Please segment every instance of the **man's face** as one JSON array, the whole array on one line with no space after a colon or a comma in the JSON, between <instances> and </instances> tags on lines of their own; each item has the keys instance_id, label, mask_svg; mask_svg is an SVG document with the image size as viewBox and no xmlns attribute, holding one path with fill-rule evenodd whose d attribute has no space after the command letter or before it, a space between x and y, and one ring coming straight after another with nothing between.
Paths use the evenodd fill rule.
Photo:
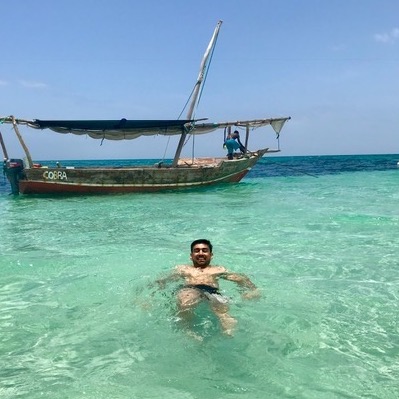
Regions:
<instances>
[{"instance_id":1,"label":"man's face","mask_svg":"<svg viewBox=\"0 0 399 399\"><path fill-rule=\"evenodd\" d=\"M191 260L192 260L195 267L199 267L203 268L208 266L210 263L211 259L213 255L210 251L209 247L205 244L196 244L193 248L193 249L190 255Z\"/></svg>"}]
</instances>

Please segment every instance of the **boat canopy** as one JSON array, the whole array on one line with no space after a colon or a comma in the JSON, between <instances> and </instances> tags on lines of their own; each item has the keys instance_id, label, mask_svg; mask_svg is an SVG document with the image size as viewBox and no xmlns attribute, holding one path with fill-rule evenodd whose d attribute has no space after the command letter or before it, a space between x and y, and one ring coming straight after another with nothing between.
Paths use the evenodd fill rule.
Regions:
<instances>
[{"instance_id":1,"label":"boat canopy","mask_svg":"<svg viewBox=\"0 0 399 399\"><path fill-rule=\"evenodd\" d=\"M218 129L231 127L255 129L267 125L271 125L276 133L279 134L284 124L290 117L241 121L236 121L216 123L208 123L200 122L206 119L188 120L128 120L124 118L119 120L41 120L37 119L31 120L17 119L11 116L10 117L0 118L0 123L10 123L28 126L37 129L50 129L59 133L70 133L78 135L87 135L92 138L97 139L119 140L134 139L141 136L162 135L179 135L186 133L195 135L209 133Z\"/></svg>"},{"instance_id":2,"label":"boat canopy","mask_svg":"<svg viewBox=\"0 0 399 399\"><path fill-rule=\"evenodd\" d=\"M292 119L289 117L284 117L280 118L258 119L253 120L239 121L235 121L215 123L196 123L194 127L194 134L198 134L207 133L218 129L232 127L256 129L267 125L271 125L276 134L279 134L282 128L287 120Z\"/></svg>"},{"instance_id":3,"label":"boat canopy","mask_svg":"<svg viewBox=\"0 0 399 399\"><path fill-rule=\"evenodd\" d=\"M185 129L189 129L193 121L187 120L128 120L124 118L119 120L35 120L28 125L34 128L43 129L47 128L59 133L71 133L79 135L87 135L95 139L121 140L138 138L143 135L181 135Z\"/></svg>"}]
</instances>

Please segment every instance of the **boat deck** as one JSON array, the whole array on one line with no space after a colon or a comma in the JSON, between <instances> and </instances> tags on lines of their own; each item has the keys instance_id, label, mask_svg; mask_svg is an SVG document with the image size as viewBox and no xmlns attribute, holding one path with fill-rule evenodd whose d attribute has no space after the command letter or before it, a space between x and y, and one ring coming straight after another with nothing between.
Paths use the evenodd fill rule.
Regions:
<instances>
[{"instance_id":1,"label":"boat deck","mask_svg":"<svg viewBox=\"0 0 399 399\"><path fill-rule=\"evenodd\" d=\"M201 167L205 166L214 167L219 165L224 159L225 158L211 158L207 157L209 158L183 158L179 159L178 164L178 166L184 166Z\"/></svg>"}]
</instances>

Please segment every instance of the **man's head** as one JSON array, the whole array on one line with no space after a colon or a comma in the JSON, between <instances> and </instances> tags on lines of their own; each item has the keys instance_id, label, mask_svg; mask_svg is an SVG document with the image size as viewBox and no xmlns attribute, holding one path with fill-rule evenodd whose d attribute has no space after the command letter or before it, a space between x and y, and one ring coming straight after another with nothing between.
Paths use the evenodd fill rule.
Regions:
<instances>
[{"instance_id":1,"label":"man's head","mask_svg":"<svg viewBox=\"0 0 399 399\"><path fill-rule=\"evenodd\" d=\"M199 239L191 242L191 250L190 257L195 267L201 267L201 268L209 266L211 260L213 255L212 250L213 247L210 241L206 239Z\"/></svg>"},{"instance_id":2,"label":"man's head","mask_svg":"<svg viewBox=\"0 0 399 399\"><path fill-rule=\"evenodd\" d=\"M207 246L208 246L210 252L212 253L213 247L213 246L209 240L205 239L197 239L191 243L191 247L190 248L192 253L194 248L197 244L203 244Z\"/></svg>"}]
</instances>

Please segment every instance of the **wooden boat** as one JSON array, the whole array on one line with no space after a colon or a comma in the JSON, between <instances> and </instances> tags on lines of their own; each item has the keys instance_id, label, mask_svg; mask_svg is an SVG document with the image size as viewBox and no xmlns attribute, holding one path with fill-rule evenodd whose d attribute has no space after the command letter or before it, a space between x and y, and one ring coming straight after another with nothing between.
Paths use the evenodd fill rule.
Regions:
<instances>
[{"instance_id":1,"label":"wooden boat","mask_svg":"<svg viewBox=\"0 0 399 399\"><path fill-rule=\"evenodd\" d=\"M203 84L222 21L219 20L201 63L199 75L193 90L190 107L185 120L128 120L124 118L120 120L63 120L53 121L17 119L13 116L3 117L0 122L12 124L15 132L26 155L26 161L9 158L1 134L0 139L4 154L4 169L14 194L101 194L145 192L201 187L224 183L235 183L241 180L263 155L281 150L265 148L254 151L248 151L249 134L251 130L270 125L278 136L284 124L290 117L273 118L215 123L203 122L207 119L195 119L193 115ZM57 164L52 167L35 164L18 128L21 124L36 129L48 129L60 133L69 133L88 136L94 139L107 140L128 140L150 135L181 135L174 158L169 163L162 161L154 165L142 166L104 167L61 167ZM182 149L188 139L195 135L213 132L222 129L225 136L230 133L232 128L246 131L244 150L232 159L222 158L181 158Z\"/></svg>"}]
</instances>

